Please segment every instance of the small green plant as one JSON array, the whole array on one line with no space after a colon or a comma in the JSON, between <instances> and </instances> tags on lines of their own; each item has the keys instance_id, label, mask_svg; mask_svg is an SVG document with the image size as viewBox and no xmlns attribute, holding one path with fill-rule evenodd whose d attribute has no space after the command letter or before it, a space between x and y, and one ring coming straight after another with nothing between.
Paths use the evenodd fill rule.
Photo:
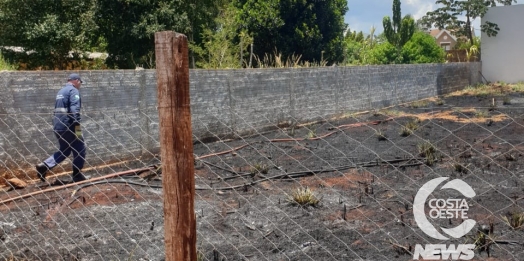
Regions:
<instances>
[{"instance_id":1,"label":"small green plant","mask_svg":"<svg viewBox=\"0 0 524 261\"><path fill-rule=\"evenodd\" d=\"M318 67L327 65L327 61L322 59L318 62L301 61L303 55L298 55L294 54L287 58L283 57L282 53L275 50L273 54L268 54L266 53L262 59L255 55L255 59L259 65L260 68L280 68L291 67L295 68L300 67Z\"/></svg>"},{"instance_id":2,"label":"small green plant","mask_svg":"<svg viewBox=\"0 0 524 261\"><path fill-rule=\"evenodd\" d=\"M489 117L489 115L488 111L484 110L476 110L474 114L475 117L478 118L485 118Z\"/></svg>"},{"instance_id":3,"label":"small green plant","mask_svg":"<svg viewBox=\"0 0 524 261\"><path fill-rule=\"evenodd\" d=\"M489 258L490 254L490 246L494 243L494 239L493 239L491 234L486 234L486 233L482 231L478 231L475 237L473 238L474 240L475 249L482 253L482 252L486 252Z\"/></svg>"},{"instance_id":4,"label":"small green plant","mask_svg":"<svg viewBox=\"0 0 524 261\"><path fill-rule=\"evenodd\" d=\"M419 100L421 101L416 101L411 103L410 106L412 108L420 108L427 107L429 103L427 100Z\"/></svg>"},{"instance_id":5,"label":"small green plant","mask_svg":"<svg viewBox=\"0 0 524 261\"><path fill-rule=\"evenodd\" d=\"M466 57L468 62L470 62L473 58L473 60L476 59L477 56L479 52L479 48L475 45L472 45L469 49L465 49L466 53Z\"/></svg>"},{"instance_id":6,"label":"small green plant","mask_svg":"<svg viewBox=\"0 0 524 261\"><path fill-rule=\"evenodd\" d=\"M375 133L376 136L379 141L383 141L388 139L387 138L385 134L382 130L376 130Z\"/></svg>"},{"instance_id":7,"label":"small green plant","mask_svg":"<svg viewBox=\"0 0 524 261\"><path fill-rule=\"evenodd\" d=\"M436 98L435 104L439 106L444 105L444 100L439 98L437 100Z\"/></svg>"},{"instance_id":8,"label":"small green plant","mask_svg":"<svg viewBox=\"0 0 524 261\"><path fill-rule=\"evenodd\" d=\"M417 145L418 151L420 156L425 158L425 162L428 166L432 166L438 158L437 153L437 151L433 144L429 142L425 142Z\"/></svg>"},{"instance_id":9,"label":"small green plant","mask_svg":"<svg viewBox=\"0 0 524 261\"><path fill-rule=\"evenodd\" d=\"M436 152L436 148L431 143L426 141L417 145L418 151L420 156L427 157L428 155L435 154Z\"/></svg>"},{"instance_id":10,"label":"small green plant","mask_svg":"<svg viewBox=\"0 0 524 261\"><path fill-rule=\"evenodd\" d=\"M512 91L517 92L524 92L524 82L519 82L513 85L512 86Z\"/></svg>"},{"instance_id":11,"label":"small green plant","mask_svg":"<svg viewBox=\"0 0 524 261\"><path fill-rule=\"evenodd\" d=\"M382 109L381 114L388 116L398 116L402 115L402 112L398 111L399 110L389 109L385 109L387 110L383 110Z\"/></svg>"},{"instance_id":12,"label":"small green plant","mask_svg":"<svg viewBox=\"0 0 524 261\"><path fill-rule=\"evenodd\" d=\"M506 215L507 216L502 216L502 219L511 227L515 229L517 229L521 228L524 224L524 213L515 212L511 212Z\"/></svg>"},{"instance_id":13,"label":"small green plant","mask_svg":"<svg viewBox=\"0 0 524 261\"><path fill-rule=\"evenodd\" d=\"M400 134L402 137L406 137L412 134L413 134L413 132L419 128L418 121L418 119L410 121L403 126L402 127L400 133Z\"/></svg>"},{"instance_id":14,"label":"small green plant","mask_svg":"<svg viewBox=\"0 0 524 261\"><path fill-rule=\"evenodd\" d=\"M411 130L417 130L419 126L418 123L419 125L419 120L417 119L410 121L404 126L407 128Z\"/></svg>"},{"instance_id":15,"label":"small green plant","mask_svg":"<svg viewBox=\"0 0 524 261\"><path fill-rule=\"evenodd\" d=\"M269 168L266 164L260 163L256 163L252 165L250 172L252 175L261 174L267 174L269 170Z\"/></svg>"},{"instance_id":16,"label":"small green plant","mask_svg":"<svg viewBox=\"0 0 524 261\"><path fill-rule=\"evenodd\" d=\"M288 128L287 132L289 136L294 137L295 135L295 126L291 126L293 127Z\"/></svg>"},{"instance_id":17,"label":"small green plant","mask_svg":"<svg viewBox=\"0 0 524 261\"><path fill-rule=\"evenodd\" d=\"M314 207L318 206L318 205L320 201L308 187L304 187L306 188L298 188L292 191L291 195L288 199L289 202L293 205L297 205L303 207L313 206Z\"/></svg>"},{"instance_id":18,"label":"small green plant","mask_svg":"<svg viewBox=\"0 0 524 261\"><path fill-rule=\"evenodd\" d=\"M495 93L493 89L490 85L482 84L481 85L473 86L469 86L464 89L463 93L469 95L480 97L486 97Z\"/></svg>"},{"instance_id":19,"label":"small green plant","mask_svg":"<svg viewBox=\"0 0 524 261\"><path fill-rule=\"evenodd\" d=\"M313 130L309 130L307 136L306 134L306 139L311 139L317 137L316 132Z\"/></svg>"},{"instance_id":20,"label":"small green plant","mask_svg":"<svg viewBox=\"0 0 524 261\"><path fill-rule=\"evenodd\" d=\"M206 260L205 255L199 250L197 250L197 261L202 261Z\"/></svg>"},{"instance_id":21,"label":"small green plant","mask_svg":"<svg viewBox=\"0 0 524 261\"><path fill-rule=\"evenodd\" d=\"M0 52L0 71L4 70L13 71L17 69L16 66L15 66L11 64L5 59L4 58L2 54Z\"/></svg>"},{"instance_id":22,"label":"small green plant","mask_svg":"<svg viewBox=\"0 0 524 261\"><path fill-rule=\"evenodd\" d=\"M400 133L400 136L405 137L406 137L412 134L413 132L414 131L410 129L405 126L402 126Z\"/></svg>"},{"instance_id":23,"label":"small green plant","mask_svg":"<svg viewBox=\"0 0 524 261\"><path fill-rule=\"evenodd\" d=\"M453 166L454 170L458 172L459 173L467 174L469 171L468 169L469 165L466 165L456 162L452 164L454 165Z\"/></svg>"},{"instance_id":24,"label":"small green plant","mask_svg":"<svg viewBox=\"0 0 524 261\"><path fill-rule=\"evenodd\" d=\"M468 240L472 239L475 246L475 249L479 251L480 253L485 252L486 252L489 258L490 254L490 246L496 242L496 238L494 235L494 224L492 220L490 218L489 222L489 225L483 225L479 226L477 233L473 236L467 236Z\"/></svg>"}]
</instances>

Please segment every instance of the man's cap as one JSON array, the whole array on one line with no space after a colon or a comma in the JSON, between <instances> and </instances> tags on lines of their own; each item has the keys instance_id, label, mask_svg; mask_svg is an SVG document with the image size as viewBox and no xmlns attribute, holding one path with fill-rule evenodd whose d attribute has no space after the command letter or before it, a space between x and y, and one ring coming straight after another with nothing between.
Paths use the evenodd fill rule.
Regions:
<instances>
[{"instance_id":1,"label":"man's cap","mask_svg":"<svg viewBox=\"0 0 524 261\"><path fill-rule=\"evenodd\" d=\"M81 76L80 78L79 74L75 73L73 73L69 75L68 80L68 81L71 80L79 80L81 83L85 83L81 80Z\"/></svg>"}]
</instances>

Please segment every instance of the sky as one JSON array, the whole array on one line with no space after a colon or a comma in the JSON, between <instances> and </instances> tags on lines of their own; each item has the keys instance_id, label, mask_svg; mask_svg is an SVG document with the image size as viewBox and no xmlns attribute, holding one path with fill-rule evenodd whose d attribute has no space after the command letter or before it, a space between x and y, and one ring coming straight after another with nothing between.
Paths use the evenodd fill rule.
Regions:
<instances>
[{"instance_id":1,"label":"sky","mask_svg":"<svg viewBox=\"0 0 524 261\"><path fill-rule=\"evenodd\" d=\"M362 31L366 34L370 33L370 27L375 26L375 34L379 34L383 31L382 18L387 15L392 17L392 6L393 0L347 0L349 10L345 16L345 23L347 23L352 31ZM401 0L401 13L402 17L410 13L415 19L419 19L429 11L436 10L439 6L435 4L436 0ZM480 37L480 18L477 18L473 23L476 35Z\"/></svg>"}]
</instances>

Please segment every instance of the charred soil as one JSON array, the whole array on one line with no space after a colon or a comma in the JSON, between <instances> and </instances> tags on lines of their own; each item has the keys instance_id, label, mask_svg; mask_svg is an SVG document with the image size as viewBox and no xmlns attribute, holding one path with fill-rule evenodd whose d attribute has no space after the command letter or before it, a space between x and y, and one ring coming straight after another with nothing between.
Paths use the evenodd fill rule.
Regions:
<instances>
[{"instance_id":1,"label":"charred soil","mask_svg":"<svg viewBox=\"0 0 524 261\"><path fill-rule=\"evenodd\" d=\"M477 244L474 260L522 260L524 236L516 217L524 212L523 170L524 96L503 86L492 86L496 93L482 94L461 93L375 111L343 115L333 119L283 128L229 140L194 144L196 193L195 198L195 211L197 223L197 248L200 260L412 260L415 244L444 244L422 232L413 218L413 200L419 189L429 180L440 177L463 180L475 190L476 196L468 200L468 217L478 223L465 237L447 240L445 244ZM32 183L25 189L9 190L2 193L0 209L0 260L165 260L161 173L149 170L103 182L62 188L57 186L38 187L39 183ZM130 162L85 173L91 178L161 163L154 160ZM294 193L307 190L319 202L303 207L293 199ZM450 228L462 224L463 218L431 219L435 227ZM441 190L434 197L460 198L461 194L456 191ZM56 190L29 196L26 194L52 188Z\"/></svg>"}]
</instances>

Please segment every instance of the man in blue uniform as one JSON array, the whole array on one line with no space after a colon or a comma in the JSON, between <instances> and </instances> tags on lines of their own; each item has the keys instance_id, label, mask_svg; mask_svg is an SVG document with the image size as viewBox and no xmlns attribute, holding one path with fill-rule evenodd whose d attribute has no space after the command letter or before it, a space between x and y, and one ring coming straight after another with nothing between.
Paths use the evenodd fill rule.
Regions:
<instances>
[{"instance_id":1,"label":"man in blue uniform","mask_svg":"<svg viewBox=\"0 0 524 261\"><path fill-rule=\"evenodd\" d=\"M73 182L79 182L87 179L81 172L85 161L86 150L80 126L81 117L80 113L81 107L81 99L79 90L83 82L78 74L74 73L69 75L67 83L58 93L56 97L53 121L53 126L54 132L59 144L59 150L42 162L36 165L37 175L45 183L46 172L65 160L71 153L73 154L72 171L72 176Z\"/></svg>"}]
</instances>

